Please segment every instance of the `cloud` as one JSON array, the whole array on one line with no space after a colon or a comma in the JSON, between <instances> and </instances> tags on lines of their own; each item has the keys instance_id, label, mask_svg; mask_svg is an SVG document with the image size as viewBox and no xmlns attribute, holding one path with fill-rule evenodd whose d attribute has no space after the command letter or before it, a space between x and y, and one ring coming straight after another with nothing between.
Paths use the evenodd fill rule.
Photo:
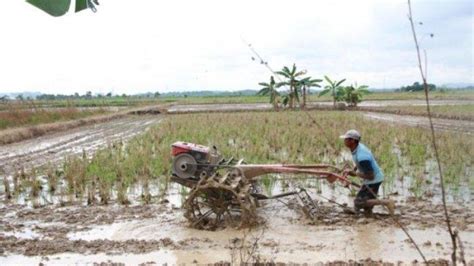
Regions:
<instances>
[{"instance_id":1,"label":"cloud","mask_svg":"<svg viewBox=\"0 0 474 266\"><path fill-rule=\"evenodd\" d=\"M51 93L100 92L134 93L148 91L166 91L208 89L232 90L258 88L258 82L266 81L271 74L264 66L250 59L254 56L245 43L250 43L275 71L293 63L314 77L321 77L326 74L335 78L348 78L349 82L363 83L375 87L397 87L419 80L414 45L408 22L406 0L372 1L311 1L307 0L287 1L159 1L149 0L137 1L115 0L102 2L97 13L87 11L58 18L52 18L22 1L7 1L0 12L0 24L9 26L2 31L0 73L0 92L34 90ZM414 16L424 24L416 26L422 46L427 50L430 78L437 83L462 82L473 82L472 4L469 0L443 1L413 1ZM428 36L434 32L434 39Z\"/></svg>"}]
</instances>

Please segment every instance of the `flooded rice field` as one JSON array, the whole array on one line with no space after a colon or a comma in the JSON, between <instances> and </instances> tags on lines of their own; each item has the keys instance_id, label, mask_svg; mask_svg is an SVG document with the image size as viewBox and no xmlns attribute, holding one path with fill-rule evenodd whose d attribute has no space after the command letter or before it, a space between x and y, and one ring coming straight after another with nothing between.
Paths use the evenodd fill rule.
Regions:
<instances>
[{"instance_id":1,"label":"flooded rice field","mask_svg":"<svg viewBox=\"0 0 474 266\"><path fill-rule=\"evenodd\" d=\"M272 104L262 103L250 103L248 104L193 104L173 105L167 109L169 113L203 112L216 111L240 111L263 110L272 110ZM369 101L364 101L358 104L359 107L377 107L400 106L425 106L426 102L423 100L389 100L373 101L367 100ZM429 104L434 106L449 105L459 105L472 104L472 101L466 100L431 100ZM330 107L334 104L331 102L307 102L308 109L309 107L324 106Z\"/></svg>"},{"instance_id":2,"label":"flooded rice field","mask_svg":"<svg viewBox=\"0 0 474 266\"><path fill-rule=\"evenodd\" d=\"M371 113L364 113L364 116L370 119L382 121L392 124L406 125L415 127L430 128L429 121L427 117L419 116L399 115L393 114L375 113L369 112ZM432 119L435 130L452 131L462 133L470 134L474 134L474 121L455 120L449 119L434 118Z\"/></svg>"},{"instance_id":3,"label":"flooded rice field","mask_svg":"<svg viewBox=\"0 0 474 266\"><path fill-rule=\"evenodd\" d=\"M344 206L352 206L353 197L346 188L330 185L323 182L317 187L310 183L303 183L318 206L318 219L312 220L305 218L294 197L263 201L258 209L259 225L251 229L221 228L215 231L204 231L190 228L181 207L188 191L175 184L169 184L164 191L162 184L151 184L151 194L156 195L149 204L140 204L140 189L131 187L132 204L126 207L113 201L108 205L86 206L85 202L62 202L55 198L46 199L42 208L32 208L29 204L5 203L5 195L0 194L0 265L30 265L34 264L57 265L106 263L143 264L143 265L196 263L203 264L223 262L265 262L304 263L371 260L376 262L409 263L422 260L420 256L396 221L405 226L428 259L449 260L451 252L450 237L446 230L440 199L439 182L435 182L426 189L428 193L417 199L409 192L410 178L397 181L391 191L381 192L383 196L396 200L395 220L382 208L376 208L372 216L348 214L341 206L329 203L327 199L336 201ZM6 175L21 168L44 165L48 163L60 164L68 154L92 154L98 149L119 140L126 141L153 125L159 124L165 115L143 115L124 118L56 133L38 138L2 146L0 152L0 166ZM474 208L472 191L461 188L456 195L447 197L453 225L458 229L463 243L466 261L474 264ZM168 109L169 113L230 110L254 110L258 108L267 108L267 104L247 105L215 105L175 106ZM366 117L392 123L400 123L412 126L426 127L427 121L417 117L371 113L366 113ZM474 130L472 122L433 119L437 129L452 130L472 134ZM267 188L269 194L278 193L302 185L296 181L277 182Z\"/></svg>"},{"instance_id":4,"label":"flooded rice field","mask_svg":"<svg viewBox=\"0 0 474 266\"><path fill-rule=\"evenodd\" d=\"M0 213L3 218L0 225L0 265L6 265L43 263L47 265L86 264L109 262L130 264L151 263L164 264L234 262L242 260L255 261L258 255L259 261L291 263L310 263L340 260L344 261L368 259L379 261L409 263L421 259L415 248L395 222L382 208L376 208L372 217L346 213L343 208L329 203L309 189L311 196L318 204L318 212L322 215L316 220L307 220L292 197L262 202L257 212L262 223L250 230L246 229L225 228L214 231L197 230L190 228L181 208L182 196L174 183L164 197L149 205L120 206L113 204L109 206L85 206L78 204L67 206L50 206L34 209L19 205L1 206ZM444 227L441 205L432 203L428 200L406 200L398 198L395 218L406 227L428 259L450 259L450 238ZM452 222L459 231L464 243L465 255L468 261L474 259L474 210L470 204L465 206L450 204L450 212L457 217ZM343 203L350 198L336 196L339 192L324 186L322 194Z\"/></svg>"},{"instance_id":5,"label":"flooded rice field","mask_svg":"<svg viewBox=\"0 0 474 266\"><path fill-rule=\"evenodd\" d=\"M157 124L162 118L162 116L126 116L128 117L112 120L107 122L80 127L47 135L32 139L1 146L0 153L0 169L3 169L6 173L10 173L23 167L27 168L40 166L49 163L58 164L69 155L80 154L84 151L89 155L98 149L119 140L126 141L136 135L144 132L149 126Z\"/></svg>"},{"instance_id":6,"label":"flooded rice field","mask_svg":"<svg viewBox=\"0 0 474 266\"><path fill-rule=\"evenodd\" d=\"M364 116L370 119L386 122L392 124L408 125L409 126L425 128L430 128L429 120L427 117L402 115L379 113L370 112L368 113L364 113ZM474 121L456 120L448 119L432 118L433 125L435 130L452 131L462 133L470 134L470 135L474 134Z\"/></svg>"},{"instance_id":7,"label":"flooded rice field","mask_svg":"<svg viewBox=\"0 0 474 266\"><path fill-rule=\"evenodd\" d=\"M240 242L259 243L258 255L262 261L305 263L320 261L373 259L394 262L410 262L421 258L402 231L382 208L376 209L373 217L358 216L344 212L342 208L329 203L324 199L329 198L344 204L349 203L351 199L342 187L321 186L322 194L315 193L314 189L309 189L312 198L317 201L321 217L316 221L306 220L293 197L263 202L258 211L262 223L251 231L240 229L226 228L215 231L203 231L190 228L180 208L183 196L178 185L173 184L164 196L149 205L120 206L113 204L109 206L84 206L80 203L69 206L50 206L34 209L19 205L3 206L0 210L2 217L0 236L3 256L0 261L3 266L20 262L53 264L86 263L110 261L135 264L148 262L163 263L212 263L222 261L232 262L233 256L247 251L240 246ZM411 198L399 197L394 193L393 199L397 199L396 218L408 228L427 258L449 258L449 236L444 228L441 205L433 203L429 200L415 200ZM467 258L473 258L474 216L472 205L468 202L464 206L451 202L449 211L457 216L452 222L458 228L463 239ZM280 189L276 184L273 192L278 193Z\"/></svg>"}]
</instances>

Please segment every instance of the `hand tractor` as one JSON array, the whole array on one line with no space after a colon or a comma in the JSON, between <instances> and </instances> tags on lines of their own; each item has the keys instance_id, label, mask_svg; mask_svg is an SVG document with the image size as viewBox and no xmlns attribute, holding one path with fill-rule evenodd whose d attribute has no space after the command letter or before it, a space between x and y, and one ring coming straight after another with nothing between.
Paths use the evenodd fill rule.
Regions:
<instances>
[{"instance_id":1,"label":"hand tractor","mask_svg":"<svg viewBox=\"0 0 474 266\"><path fill-rule=\"evenodd\" d=\"M272 196L271 197L258 193L257 185L260 177L266 174L278 173L293 174L306 174L318 179L325 179L332 183L338 180L347 186L356 184L347 179L342 170L332 165L320 164L303 165L297 164L244 164L243 160L225 159L221 156L216 147L209 147L180 141L172 144L172 154L173 158L171 180L191 189L184 203L185 215L193 228L210 230L225 226L242 227L252 226L258 222L257 209L260 200L274 199L292 195L296 195L304 213L309 218L313 218L318 208L305 189Z\"/></svg>"}]
</instances>

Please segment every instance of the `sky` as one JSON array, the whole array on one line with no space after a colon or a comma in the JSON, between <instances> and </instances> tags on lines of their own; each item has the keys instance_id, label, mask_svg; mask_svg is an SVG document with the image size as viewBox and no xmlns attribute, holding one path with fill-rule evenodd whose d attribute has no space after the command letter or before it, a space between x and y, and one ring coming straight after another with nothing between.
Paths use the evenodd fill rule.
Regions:
<instances>
[{"instance_id":1,"label":"sky","mask_svg":"<svg viewBox=\"0 0 474 266\"><path fill-rule=\"evenodd\" d=\"M248 43L261 55L271 68L276 71L294 64L313 78L321 78L326 75L333 79L346 79L347 84L355 83L367 85L373 88L393 88L411 84L420 79L415 48L409 22L407 0L296 0L288 1L270 0L187 1L127 0L100 0L97 13L87 10L78 13L70 12L61 17L52 17L22 0L3 0L0 12L0 93L32 91L57 94L83 94L88 91L95 93L131 94L149 92L259 89L258 82L268 82L272 73L252 57L256 57L249 48ZM450 83L474 83L473 18L474 0L412 0L412 8L421 49L426 50L428 67L428 82L439 85Z\"/></svg>"}]
</instances>

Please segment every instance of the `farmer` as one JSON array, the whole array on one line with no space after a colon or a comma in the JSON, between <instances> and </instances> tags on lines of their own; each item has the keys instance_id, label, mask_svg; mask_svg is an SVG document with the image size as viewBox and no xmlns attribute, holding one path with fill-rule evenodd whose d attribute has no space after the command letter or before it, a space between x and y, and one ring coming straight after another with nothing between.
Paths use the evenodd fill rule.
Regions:
<instances>
[{"instance_id":1,"label":"farmer","mask_svg":"<svg viewBox=\"0 0 474 266\"><path fill-rule=\"evenodd\" d=\"M383 200L377 199L377 194L380 186L384 179L383 173L380 168L371 152L364 144L360 143L361 136L359 132L353 129L351 129L339 138L344 139L345 146L351 150L353 160L356 166L353 170L345 170L344 173L352 176L356 176L362 179L363 183L354 201L354 207L356 212L363 208L366 214L372 214L372 208L376 205L382 205L386 206L390 214L393 214L394 210L394 202L391 200Z\"/></svg>"}]
</instances>

